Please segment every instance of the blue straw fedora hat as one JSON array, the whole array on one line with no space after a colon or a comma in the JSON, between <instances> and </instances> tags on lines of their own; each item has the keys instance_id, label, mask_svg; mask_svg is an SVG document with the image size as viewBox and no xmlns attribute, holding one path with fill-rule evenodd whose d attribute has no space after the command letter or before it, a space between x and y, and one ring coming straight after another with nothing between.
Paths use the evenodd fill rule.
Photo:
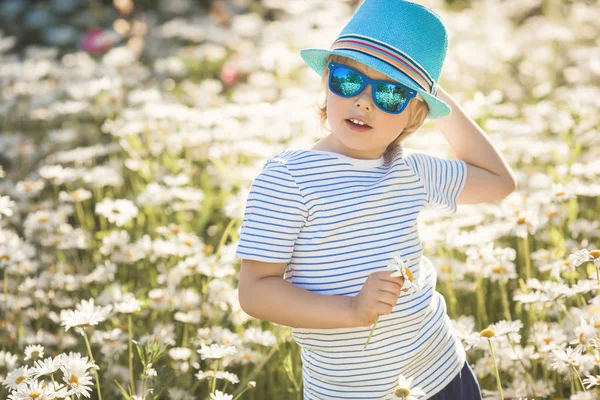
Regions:
<instances>
[{"instance_id":1,"label":"blue straw fedora hat","mask_svg":"<svg viewBox=\"0 0 600 400\"><path fill-rule=\"evenodd\" d=\"M332 54L343 56L359 62L417 91L429 107L428 117L432 119L442 117L451 113L451 108L437 97L437 86L445 58L448 45L447 30L440 16L431 10L414 2L402 0L365 0L358 8L329 49L307 48L300 51L302 59L321 76L324 72L327 57Z\"/></svg>"}]
</instances>

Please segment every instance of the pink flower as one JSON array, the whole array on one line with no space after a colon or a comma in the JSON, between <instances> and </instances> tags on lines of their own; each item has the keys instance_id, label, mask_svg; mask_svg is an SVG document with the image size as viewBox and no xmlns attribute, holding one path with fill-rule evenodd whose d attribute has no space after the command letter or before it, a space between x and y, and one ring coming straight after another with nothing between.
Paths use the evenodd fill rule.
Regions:
<instances>
[{"instance_id":1,"label":"pink flower","mask_svg":"<svg viewBox=\"0 0 600 400\"><path fill-rule=\"evenodd\" d=\"M238 72L235 66L231 63L225 63L222 68L220 72L220 78L223 83L230 86L236 83L238 79Z\"/></svg>"},{"instance_id":2,"label":"pink flower","mask_svg":"<svg viewBox=\"0 0 600 400\"><path fill-rule=\"evenodd\" d=\"M95 28L86 34L81 41L81 45L82 49L89 53L93 54L104 53L110 49L118 40L118 36L115 32L98 28Z\"/></svg>"}]
</instances>

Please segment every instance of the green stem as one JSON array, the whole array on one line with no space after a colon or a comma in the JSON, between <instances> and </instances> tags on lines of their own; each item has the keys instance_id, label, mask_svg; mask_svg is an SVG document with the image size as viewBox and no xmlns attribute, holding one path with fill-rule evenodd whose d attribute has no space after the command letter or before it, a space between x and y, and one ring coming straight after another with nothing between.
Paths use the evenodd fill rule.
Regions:
<instances>
[{"instance_id":1,"label":"green stem","mask_svg":"<svg viewBox=\"0 0 600 400\"><path fill-rule=\"evenodd\" d=\"M3 290L5 302L4 307L4 318L7 322L8 320L8 313L9 308L8 303L9 305L8 298L8 279L7 266L4 267L3 276Z\"/></svg>"},{"instance_id":2,"label":"green stem","mask_svg":"<svg viewBox=\"0 0 600 400\"><path fill-rule=\"evenodd\" d=\"M531 265L529 247L529 243L528 236L529 238L529 233L527 232L524 238L520 238L523 242L523 257L525 264L525 281L526 281L532 277Z\"/></svg>"},{"instance_id":3,"label":"green stem","mask_svg":"<svg viewBox=\"0 0 600 400\"><path fill-rule=\"evenodd\" d=\"M135 392L134 382L133 367L133 353L132 348L133 334L132 319L131 314L128 314L128 321L129 343L129 369L130 387L131 395L133 396Z\"/></svg>"},{"instance_id":4,"label":"green stem","mask_svg":"<svg viewBox=\"0 0 600 400\"><path fill-rule=\"evenodd\" d=\"M219 254L220 248L224 245L229 233L229 232L234 224L236 223L236 219L231 219L225 229L215 252L214 254Z\"/></svg>"},{"instance_id":5,"label":"green stem","mask_svg":"<svg viewBox=\"0 0 600 400\"><path fill-rule=\"evenodd\" d=\"M246 387L243 391L238 394L233 400L238 400L242 395L244 393L248 390L249 390L249 387Z\"/></svg>"},{"instance_id":6,"label":"green stem","mask_svg":"<svg viewBox=\"0 0 600 400\"><path fill-rule=\"evenodd\" d=\"M216 388L216 383L217 379L216 375L219 367L219 359L217 359L216 364L215 371L214 369L214 374L211 386L211 390L210 393L214 393Z\"/></svg>"},{"instance_id":7,"label":"green stem","mask_svg":"<svg viewBox=\"0 0 600 400\"><path fill-rule=\"evenodd\" d=\"M256 365L251 372L246 378L245 376L244 384L246 385L255 378L255 377L264 367L277 350L279 346L277 342L271 349L267 355L261 360L260 364ZM242 387L241 383L234 394L236 400L243 392L247 390L247 387L240 393L236 395L237 391ZM244 376L245 374L241 375Z\"/></svg>"},{"instance_id":8,"label":"green stem","mask_svg":"<svg viewBox=\"0 0 600 400\"><path fill-rule=\"evenodd\" d=\"M369 343L371 338L373 334L378 321L379 316L378 316L373 324L373 325L370 332L366 342L362 350L363 351L364 351Z\"/></svg>"},{"instance_id":9,"label":"green stem","mask_svg":"<svg viewBox=\"0 0 600 400\"><path fill-rule=\"evenodd\" d=\"M510 344L517 359L521 365L526 375L526 378L531 391L532 396L535 396L536 392L535 391L535 387L533 383L532 379L524 363L516 351L513 341L510 338L510 334L508 334L507 336Z\"/></svg>"},{"instance_id":10,"label":"green stem","mask_svg":"<svg viewBox=\"0 0 600 400\"><path fill-rule=\"evenodd\" d=\"M571 364L571 366L575 373L584 392L588 392L587 391L585 387L579 374L574 365Z\"/></svg>"},{"instance_id":11,"label":"green stem","mask_svg":"<svg viewBox=\"0 0 600 400\"><path fill-rule=\"evenodd\" d=\"M492 358L493 360L496 377L497 385L501 400L504 400L503 394L500 377L494 352L491 340L488 337L488 342L491 353Z\"/></svg>"},{"instance_id":12,"label":"green stem","mask_svg":"<svg viewBox=\"0 0 600 400\"><path fill-rule=\"evenodd\" d=\"M483 288L483 281L482 277L478 275L476 278L476 292L477 306L478 316L480 320L481 326L488 326L488 319L486 307L485 302L485 294Z\"/></svg>"},{"instance_id":13,"label":"green stem","mask_svg":"<svg viewBox=\"0 0 600 400\"><path fill-rule=\"evenodd\" d=\"M505 320L512 321L512 318L510 310L508 298L507 293L506 283L504 280L500 280L501 293L501 297L504 313Z\"/></svg>"},{"instance_id":14,"label":"green stem","mask_svg":"<svg viewBox=\"0 0 600 400\"><path fill-rule=\"evenodd\" d=\"M89 343L85 329L82 328L83 334L87 349L90 360L92 363L96 364L92 354L91 347ZM96 383L98 396L98 400L102 400L101 390L98 372L97 368L93 368L95 376Z\"/></svg>"}]
</instances>

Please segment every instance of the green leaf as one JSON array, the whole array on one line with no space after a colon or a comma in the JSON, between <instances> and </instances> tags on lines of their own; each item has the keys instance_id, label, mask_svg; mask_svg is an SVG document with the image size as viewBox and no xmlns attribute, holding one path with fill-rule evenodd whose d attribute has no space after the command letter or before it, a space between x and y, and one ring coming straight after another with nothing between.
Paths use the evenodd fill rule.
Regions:
<instances>
[{"instance_id":1,"label":"green leaf","mask_svg":"<svg viewBox=\"0 0 600 400\"><path fill-rule=\"evenodd\" d=\"M127 393L125 389L120 385L118 381L114 380L115 384L116 383L124 397L128 400L132 400L131 396Z\"/></svg>"}]
</instances>

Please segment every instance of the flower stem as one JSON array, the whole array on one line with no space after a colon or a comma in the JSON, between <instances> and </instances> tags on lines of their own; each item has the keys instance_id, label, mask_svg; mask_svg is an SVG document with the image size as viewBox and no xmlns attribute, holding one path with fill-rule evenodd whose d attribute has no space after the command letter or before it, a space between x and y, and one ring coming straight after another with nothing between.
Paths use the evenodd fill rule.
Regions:
<instances>
[{"instance_id":1,"label":"flower stem","mask_svg":"<svg viewBox=\"0 0 600 400\"><path fill-rule=\"evenodd\" d=\"M372 327L366 342L362 350L363 351L365 350L368 344L369 343L372 336L375 328L378 321L379 316L378 316L375 321Z\"/></svg>"},{"instance_id":2,"label":"flower stem","mask_svg":"<svg viewBox=\"0 0 600 400\"><path fill-rule=\"evenodd\" d=\"M488 342L491 353L492 358L493 360L496 377L497 385L501 400L504 400L501 382L498 369L492 344L491 340L488 337Z\"/></svg>"},{"instance_id":3,"label":"flower stem","mask_svg":"<svg viewBox=\"0 0 600 400\"><path fill-rule=\"evenodd\" d=\"M96 364L94 359L93 356L87 335L85 329L82 329L83 334L87 349L90 360L92 363ZM102 400L101 390L99 378L98 371L96 368L92 368L94 371L97 389L98 396L98 400Z\"/></svg>"},{"instance_id":4,"label":"flower stem","mask_svg":"<svg viewBox=\"0 0 600 400\"><path fill-rule=\"evenodd\" d=\"M250 387L246 387L243 391L238 394L233 400L238 400L241 396L242 394L248 390L249 390Z\"/></svg>"},{"instance_id":5,"label":"flower stem","mask_svg":"<svg viewBox=\"0 0 600 400\"><path fill-rule=\"evenodd\" d=\"M128 314L128 322L129 344L129 369L130 387L131 395L133 396L135 392L134 382L133 369L133 355L132 346L133 334L132 319L131 314Z\"/></svg>"},{"instance_id":6,"label":"flower stem","mask_svg":"<svg viewBox=\"0 0 600 400\"><path fill-rule=\"evenodd\" d=\"M505 320L512 321L512 318L510 310L508 298L507 293L506 281L505 281L501 279L500 282L501 293L501 297L504 313Z\"/></svg>"},{"instance_id":7,"label":"flower stem","mask_svg":"<svg viewBox=\"0 0 600 400\"><path fill-rule=\"evenodd\" d=\"M535 396L535 388L531 377L524 363L521 358L516 351L514 344L510 337L510 334L507 334L508 340L512 348L515 355L523 368L524 372L525 372L527 381L531 391L532 396Z\"/></svg>"},{"instance_id":8,"label":"flower stem","mask_svg":"<svg viewBox=\"0 0 600 400\"><path fill-rule=\"evenodd\" d=\"M587 391L585 387L579 374L574 365L571 364L571 366L573 369L578 378L579 382L580 383L582 388L583 388L584 392L588 392Z\"/></svg>"},{"instance_id":9,"label":"flower stem","mask_svg":"<svg viewBox=\"0 0 600 400\"><path fill-rule=\"evenodd\" d=\"M214 393L216 388L216 382L217 378L216 376L219 366L219 359L217 359L216 366L214 372L214 376L212 382L211 389L211 393Z\"/></svg>"}]
</instances>

